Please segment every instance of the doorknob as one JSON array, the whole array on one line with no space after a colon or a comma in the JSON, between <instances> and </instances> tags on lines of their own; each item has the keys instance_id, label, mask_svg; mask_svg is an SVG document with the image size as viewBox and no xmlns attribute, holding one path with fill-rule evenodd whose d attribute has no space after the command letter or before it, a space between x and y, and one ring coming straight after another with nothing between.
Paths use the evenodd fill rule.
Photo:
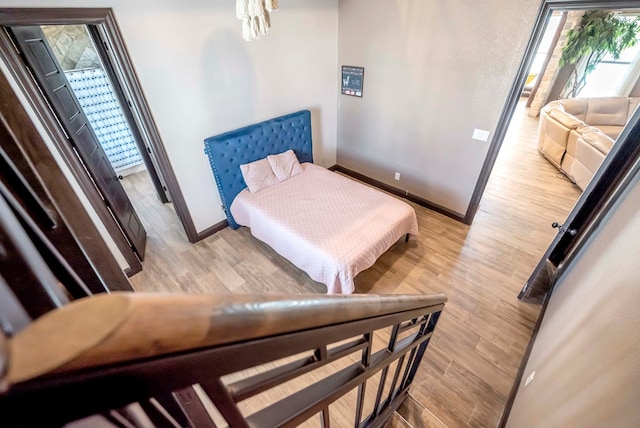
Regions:
<instances>
[{"instance_id":1,"label":"doorknob","mask_svg":"<svg viewBox=\"0 0 640 428\"><path fill-rule=\"evenodd\" d=\"M562 225L557 222L553 222L552 224L552 228L556 228L560 230L558 231L563 233L565 232L572 236L575 236L577 233L577 229L568 229L568 230Z\"/></svg>"},{"instance_id":2,"label":"doorknob","mask_svg":"<svg viewBox=\"0 0 640 428\"><path fill-rule=\"evenodd\" d=\"M119 175L113 178L117 181L120 180L122 180L125 178L121 175Z\"/></svg>"}]
</instances>

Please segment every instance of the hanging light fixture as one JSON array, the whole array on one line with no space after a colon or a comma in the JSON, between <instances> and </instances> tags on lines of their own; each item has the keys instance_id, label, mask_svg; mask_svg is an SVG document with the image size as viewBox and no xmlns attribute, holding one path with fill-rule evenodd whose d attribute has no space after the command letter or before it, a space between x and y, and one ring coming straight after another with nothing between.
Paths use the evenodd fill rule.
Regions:
<instances>
[{"instance_id":1,"label":"hanging light fixture","mask_svg":"<svg viewBox=\"0 0 640 428\"><path fill-rule=\"evenodd\" d=\"M237 18L242 20L242 34L244 39L248 41L259 39L263 35L267 34L270 27L270 12L278 8L278 0L236 0L236 10Z\"/></svg>"}]
</instances>

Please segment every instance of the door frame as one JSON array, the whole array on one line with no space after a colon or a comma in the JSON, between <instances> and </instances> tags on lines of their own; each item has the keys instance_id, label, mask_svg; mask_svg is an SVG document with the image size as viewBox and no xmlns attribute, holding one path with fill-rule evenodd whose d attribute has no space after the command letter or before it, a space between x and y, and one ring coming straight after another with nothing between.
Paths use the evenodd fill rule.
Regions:
<instances>
[{"instance_id":1,"label":"door frame","mask_svg":"<svg viewBox=\"0 0 640 428\"><path fill-rule=\"evenodd\" d=\"M542 307L515 378L502 415L497 426L502 428L506 425L539 330L555 286L562 277L578 259L581 249L592 239L594 234L601 228L620 198L623 197L631 184L635 175L640 174L640 139L640 109L637 109L620 135L612 149L579 199L531 275L520 294L519 298L526 297L532 293L531 288L541 286L549 288L541 290ZM558 10L619 9L638 9L638 1L543 0L539 12L528 46L501 119L501 125L506 132L513 110L505 116L513 96L523 89L517 82L524 82L523 66L526 71L539 42L543 30L552 12ZM502 142L502 139L492 142L493 159L488 158L485 162L487 180ZM486 184L486 180L475 189L482 187L477 197L478 204Z\"/></svg>"},{"instance_id":2,"label":"door frame","mask_svg":"<svg viewBox=\"0 0 640 428\"><path fill-rule=\"evenodd\" d=\"M640 110L633 115L612 149L577 202L548 249L524 286L520 295L523 299L532 294L535 301L548 290L552 282L558 279L557 267L561 265L567 265L581 244L586 241L595 229L595 225L607 214L607 202L624 191L625 179L640 158L640 149L634 149L632 142L637 136L636 130L640 127ZM471 201L463 222L471 224L477 210L522 91L527 74L545 30L546 24L554 11L586 10L593 9L638 9L638 2L627 0L543 0L522 60L505 104Z\"/></svg>"},{"instance_id":3,"label":"door frame","mask_svg":"<svg viewBox=\"0 0 640 428\"><path fill-rule=\"evenodd\" d=\"M98 131L94 126L82 104L49 41L42 26L17 26L5 27L15 45L21 51L21 56L29 68L35 81L51 107L67 137L68 142L80 159L127 240L140 261L144 260L146 241L146 231L130 200L110 159L98 136ZM72 26L86 31L88 26ZM149 165L150 171L154 170L153 165ZM137 128L129 124L130 130Z\"/></svg>"},{"instance_id":4,"label":"door frame","mask_svg":"<svg viewBox=\"0 0 640 428\"><path fill-rule=\"evenodd\" d=\"M137 112L138 121L132 125L141 127L157 165L160 174L164 179L177 215L183 226L190 242L195 242L208 236L207 231L197 232L170 162L168 155L134 68L112 9L108 8L0 8L0 52L2 58L40 122L74 176L129 265L128 276L137 273L143 268L105 204L84 167L69 144L65 134L6 31L4 27L26 25L93 25L98 26L106 48L120 71L117 83L126 89L131 98L127 100L131 108Z\"/></svg>"},{"instance_id":5,"label":"door frame","mask_svg":"<svg viewBox=\"0 0 640 428\"><path fill-rule=\"evenodd\" d=\"M463 220L464 224L471 224L476 214L498 155L501 148L507 131L516 108L529 70L543 36L547 24L552 12L557 11L583 10L594 9L639 9L638 2L633 0L542 0L536 20L522 59L514 79L494 132L494 137L491 142L472 196ZM595 176L592 181L596 180Z\"/></svg>"},{"instance_id":6,"label":"door frame","mask_svg":"<svg viewBox=\"0 0 640 428\"><path fill-rule=\"evenodd\" d=\"M49 150L47 150L44 141L10 84L6 76L0 73L0 110L0 128L4 126L13 137L8 141L3 143L3 147L15 163L33 171L46 189L46 198L52 204L50 208L61 216L60 220L66 224L92 265L96 273L108 287L109 291L131 291L132 289L111 251L101 237L95 225ZM66 260L73 266L74 260ZM73 223L67 220L73 218Z\"/></svg>"},{"instance_id":7,"label":"door frame","mask_svg":"<svg viewBox=\"0 0 640 428\"><path fill-rule=\"evenodd\" d=\"M141 132L145 127L140 124L140 120L135 117L133 107L129 105L129 99L133 97L125 95L125 90L120 83L121 80L120 75L116 69L117 65L117 60L113 58L111 53L113 49L108 43L109 38L104 34L101 27L93 25L85 25L87 30L100 58L105 71L110 81L119 83L115 85L111 85L115 95L122 107L122 110L129 124L136 124L129 127L134 137L135 143L146 167L159 198L162 203L169 202L168 189L165 184L163 177L158 173L159 167L156 160L152 156L152 150L144 143L150 139L142 137Z\"/></svg>"}]
</instances>

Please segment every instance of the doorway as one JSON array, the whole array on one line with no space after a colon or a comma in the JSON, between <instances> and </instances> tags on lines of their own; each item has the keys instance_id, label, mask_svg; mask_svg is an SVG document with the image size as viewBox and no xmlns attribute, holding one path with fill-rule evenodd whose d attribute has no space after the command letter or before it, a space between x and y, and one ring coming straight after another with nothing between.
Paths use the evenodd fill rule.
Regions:
<instances>
[{"instance_id":1,"label":"doorway","mask_svg":"<svg viewBox=\"0 0 640 428\"><path fill-rule=\"evenodd\" d=\"M564 221L560 218L549 217L546 221L550 230L553 221L558 220L552 225L557 229L557 233L524 287L520 295L521 299L540 302L547 294L556 277L562 272L577 250L593 231L599 221L606 213L610 201L622 192L627 182L626 177L636 159L640 158L640 151L632 138L638 127L640 115L637 110L634 114L629 114L627 125L620 134L615 144L590 182L579 195L575 205ZM483 194L488 187L489 177L498 165L496 161L502 154L503 142L519 105L527 77L537 49L544 35L544 31L553 13L559 11L593 10L606 8L610 10L628 10L637 9L637 3L625 2L612 2L608 3L584 0L567 1L559 0L543 0L536 23L524 56L494 134L493 140L465 219L470 222L478 209Z\"/></svg>"},{"instance_id":2,"label":"doorway","mask_svg":"<svg viewBox=\"0 0 640 428\"><path fill-rule=\"evenodd\" d=\"M638 10L637 2L633 2L622 0L607 2L596 0L543 0L534 27L519 68L516 73L511 89L508 95L499 120L494 131L494 135L477 182L463 221L470 225L477 212L491 174L506 134L523 91L527 89L528 82L537 51L541 44L550 21L554 13L580 10L584 11L600 9L628 11ZM640 63L634 71L640 77ZM640 90L640 82L636 88Z\"/></svg>"},{"instance_id":3,"label":"doorway","mask_svg":"<svg viewBox=\"0 0 640 428\"><path fill-rule=\"evenodd\" d=\"M170 202L170 209L184 230L189 241L194 243L208 235L196 231L157 128L132 65L111 9L102 8L50 9L37 8L21 9L0 9L0 25L4 26L0 34L0 54L11 75L49 138L60 152L63 161L69 168L103 224L110 234L129 266L126 271L129 276L139 272L143 267L123 234L121 223L115 221L112 211L104 202L102 190L97 189L97 183L87 172L86 165L78 159L77 149L68 147L66 131L60 126L60 120L53 114L50 103L42 94L24 60L17 52L16 44L10 35L9 27L40 26L83 26L93 42L96 52L102 60L102 70L113 83L114 94L122 106L122 110L131 129L144 163L124 172L135 172L130 177L148 174L153 184L149 186L154 193L155 202ZM113 168L109 161L109 168L113 169L112 179L105 182L111 187L117 187L124 182L115 179L125 175ZM87 53L77 69L82 69L92 55ZM144 164L145 171L135 171ZM152 179L153 172L157 173L157 180Z\"/></svg>"},{"instance_id":4,"label":"doorway","mask_svg":"<svg viewBox=\"0 0 640 428\"><path fill-rule=\"evenodd\" d=\"M90 25L53 25L40 27L52 52L59 63L72 90L84 112L129 200L147 233L156 233L158 227L156 219L162 216L162 223L175 224L178 220L172 208L161 206L170 202L170 195L136 125L131 110L124 108L122 99L126 102L122 89L117 82L114 71L107 59L107 52L101 51L95 43L100 39L90 34L96 34L96 28Z\"/></svg>"},{"instance_id":5,"label":"doorway","mask_svg":"<svg viewBox=\"0 0 640 428\"><path fill-rule=\"evenodd\" d=\"M167 203L170 197L156 166L148 154L138 128L130 112L124 108L121 102L123 91L113 74L113 70L105 65L106 61L91 35L91 25L49 25L40 27L53 53L60 64L71 87L90 123L118 177L123 177L145 171L148 178L153 181L160 200Z\"/></svg>"},{"instance_id":6,"label":"doorway","mask_svg":"<svg viewBox=\"0 0 640 428\"><path fill-rule=\"evenodd\" d=\"M73 27L11 26L8 31L33 76L35 82L43 93L67 138L64 144L76 154L101 196L105 204L117 223L121 232L140 261L144 259L146 240L146 231L119 181L120 177L114 170L111 159L121 160L119 155L128 152L127 143L130 147L133 142L133 124L125 121L122 107L116 101L113 85L109 84L100 58L84 26ZM77 73L76 66L86 61L88 74L100 80L90 84L88 90L80 87L85 79L72 77L72 74L85 76L85 72ZM51 34L61 37L54 39L58 44L57 55L43 31L47 27ZM100 83L105 83L105 91L98 91ZM111 157L107 155L107 147L113 148ZM67 63L67 71L59 59ZM71 79L75 81L75 86L70 84Z\"/></svg>"}]
</instances>

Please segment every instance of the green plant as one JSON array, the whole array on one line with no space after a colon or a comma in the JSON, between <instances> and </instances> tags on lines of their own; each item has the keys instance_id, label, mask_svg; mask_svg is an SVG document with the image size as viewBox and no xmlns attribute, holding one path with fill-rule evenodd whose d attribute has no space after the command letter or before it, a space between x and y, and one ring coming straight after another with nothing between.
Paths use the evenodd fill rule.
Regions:
<instances>
[{"instance_id":1,"label":"green plant","mask_svg":"<svg viewBox=\"0 0 640 428\"><path fill-rule=\"evenodd\" d=\"M586 86L586 78L602 60L606 54L610 54L614 59L618 59L622 51L637 44L638 32L640 28L640 17L633 18L623 17L612 11L600 10L586 11L582 18L580 24L568 32L568 43L563 49L560 65L573 65L574 69L564 91L566 98L573 98Z\"/></svg>"}]
</instances>

